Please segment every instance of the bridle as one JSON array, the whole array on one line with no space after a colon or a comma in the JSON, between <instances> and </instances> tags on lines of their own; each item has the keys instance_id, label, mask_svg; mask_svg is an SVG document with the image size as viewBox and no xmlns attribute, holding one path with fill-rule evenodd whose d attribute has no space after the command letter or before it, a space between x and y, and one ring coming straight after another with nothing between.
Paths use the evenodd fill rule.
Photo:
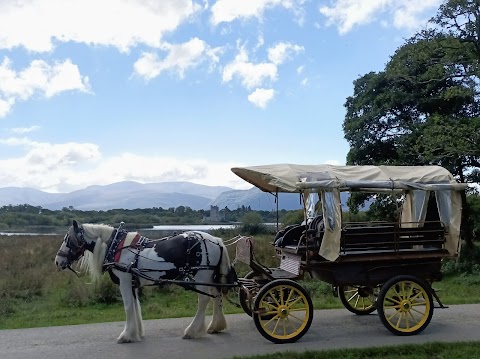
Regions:
<instances>
[{"instance_id":1,"label":"bridle","mask_svg":"<svg viewBox=\"0 0 480 359\"><path fill-rule=\"evenodd\" d=\"M84 237L84 232L83 228L79 227L77 228L71 228L69 232L65 235L64 240L69 251L61 250L57 251L57 256L66 258L66 261L62 263L62 269L68 269L76 273L76 271L71 268L71 264L81 258L87 248L87 243ZM70 234L73 232L73 235Z\"/></svg>"}]
</instances>

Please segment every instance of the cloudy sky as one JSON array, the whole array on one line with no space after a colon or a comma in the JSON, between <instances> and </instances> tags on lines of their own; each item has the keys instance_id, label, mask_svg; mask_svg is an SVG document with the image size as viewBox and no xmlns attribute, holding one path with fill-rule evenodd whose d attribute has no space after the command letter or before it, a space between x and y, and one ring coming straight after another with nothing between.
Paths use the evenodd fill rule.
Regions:
<instances>
[{"instance_id":1,"label":"cloudy sky","mask_svg":"<svg viewBox=\"0 0 480 359\"><path fill-rule=\"evenodd\" d=\"M186 1L182 0L0 0L0 187L16 186L31 187L51 192L67 192L94 184L106 184L126 180L142 182L183 181L240 188L250 187L230 173L231 166L277 163L344 164L349 147L343 137L344 101L353 91L352 81L368 72L382 70L397 47L436 13L440 0L253 0Z\"/></svg>"}]
</instances>

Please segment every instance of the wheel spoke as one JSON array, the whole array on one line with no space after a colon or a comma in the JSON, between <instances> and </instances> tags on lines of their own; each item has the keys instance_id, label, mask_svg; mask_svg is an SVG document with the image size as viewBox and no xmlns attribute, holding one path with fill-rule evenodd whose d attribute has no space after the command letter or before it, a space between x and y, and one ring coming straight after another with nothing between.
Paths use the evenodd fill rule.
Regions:
<instances>
[{"instance_id":1,"label":"wheel spoke","mask_svg":"<svg viewBox=\"0 0 480 359\"><path fill-rule=\"evenodd\" d=\"M277 320L277 321L273 329L272 333L275 334L279 323L280 323L281 318L279 316Z\"/></svg>"},{"instance_id":2,"label":"wheel spoke","mask_svg":"<svg viewBox=\"0 0 480 359\"><path fill-rule=\"evenodd\" d=\"M261 316L269 315L276 314L274 315L278 314L278 311L274 310L276 311L270 311L262 313L261 312Z\"/></svg>"},{"instance_id":3,"label":"wheel spoke","mask_svg":"<svg viewBox=\"0 0 480 359\"><path fill-rule=\"evenodd\" d=\"M299 298L296 298L293 302L288 305L288 309L289 308L293 307L296 303L302 299L302 297L297 297Z\"/></svg>"},{"instance_id":4,"label":"wheel spoke","mask_svg":"<svg viewBox=\"0 0 480 359\"><path fill-rule=\"evenodd\" d=\"M414 287L413 282L411 286L410 285L410 290L408 295L407 298L410 298L412 296Z\"/></svg>"},{"instance_id":5,"label":"wheel spoke","mask_svg":"<svg viewBox=\"0 0 480 359\"><path fill-rule=\"evenodd\" d=\"M425 315L425 312L422 312L417 310L413 308L411 308L411 310L418 313L422 315L422 316Z\"/></svg>"},{"instance_id":6,"label":"wheel spoke","mask_svg":"<svg viewBox=\"0 0 480 359\"><path fill-rule=\"evenodd\" d=\"M410 329L410 322L408 320L408 312L404 312L406 313L403 313L405 317L405 327L406 329Z\"/></svg>"},{"instance_id":7,"label":"wheel spoke","mask_svg":"<svg viewBox=\"0 0 480 359\"><path fill-rule=\"evenodd\" d=\"M393 319L396 315L400 313L399 311L395 311L395 313L386 319L389 321L391 321L391 319Z\"/></svg>"},{"instance_id":8,"label":"wheel spoke","mask_svg":"<svg viewBox=\"0 0 480 359\"><path fill-rule=\"evenodd\" d=\"M279 316L277 315L275 316L266 322L267 323L262 324L263 327L266 328L266 326L270 324L273 320L278 319L279 319Z\"/></svg>"},{"instance_id":9,"label":"wheel spoke","mask_svg":"<svg viewBox=\"0 0 480 359\"><path fill-rule=\"evenodd\" d=\"M399 309L400 307L400 305L396 305L392 306L384 306L385 309Z\"/></svg>"},{"instance_id":10,"label":"wheel spoke","mask_svg":"<svg viewBox=\"0 0 480 359\"><path fill-rule=\"evenodd\" d=\"M385 300L387 300L391 302L399 304L401 303L400 301L395 299L392 297L386 297Z\"/></svg>"},{"instance_id":11,"label":"wheel spoke","mask_svg":"<svg viewBox=\"0 0 480 359\"><path fill-rule=\"evenodd\" d=\"M305 307L298 307L300 308L289 309L291 313L292 312L301 311L305 311L308 309Z\"/></svg>"},{"instance_id":12,"label":"wheel spoke","mask_svg":"<svg viewBox=\"0 0 480 359\"><path fill-rule=\"evenodd\" d=\"M293 287L290 291L288 296L286 302L287 303L290 301L292 296L294 292L294 291Z\"/></svg>"},{"instance_id":13,"label":"wheel spoke","mask_svg":"<svg viewBox=\"0 0 480 359\"><path fill-rule=\"evenodd\" d=\"M275 302L277 306L280 306L280 303L277 301L276 296L276 292L274 290L270 290L268 293L270 298L272 298L274 302Z\"/></svg>"},{"instance_id":14,"label":"wheel spoke","mask_svg":"<svg viewBox=\"0 0 480 359\"><path fill-rule=\"evenodd\" d=\"M426 301L425 300L421 302L419 302L411 303L411 306L424 306L426 305Z\"/></svg>"},{"instance_id":15,"label":"wheel spoke","mask_svg":"<svg viewBox=\"0 0 480 359\"><path fill-rule=\"evenodd\" d=\"M289 316L299 321L303 322L305 320L303 319L298 317L290 313Z\"/></svg>"},{"instance_id":16,"label":"wheel spoke","mask_svg":"<svg viewBox=\"0 0 480 359\"><path fill-rule=\"evenodd\" d=\"M405 283L403 280L401 283L401 298L404 299L406 298L405 287Z\"/></svg>"},{"instance_id":17,"label":"wheel spoke","mask_svg":"<svg viewBox=\"0 0 480 359\"><path fill-rule=\"evenodd\" d=\"M397 321L396 327L398 328L400 324L402 318L402 314L400 311L400 315Z\"/></svg>"},{"instance_id":18,"label":"wheel spoke","mask_svg":"<svg viewBox=\"0 0 480 359\"><path fill-rule=\"evenodd\" d=\"M395 293L398 298L403 298L401 296L398 292L395 287L392 287L392 291Z\"/></svg>"},{"instance_id":19,"label":"wheel spoke","mask_svg":"<svg viewBox=\"0 0 480 359\"><path fill-rule=\"evenodd\" d=\"M416 325L418 321L417 320L410 311L406 313L408 314L406 315L410 315L413 321L414 326Z\"/></svg>"},{"instance_id":20,"label":"wheel spoke","mask_svg":"<svg viewBox=\"0 0 480 359\"><path fill-rule=\"evenodd\" d=\"M356 292L348 299L346 300L349 302L354 298L358 296L359 296L358 292Z\"/></svg>"},{"instance_id":21,"label":"wheel spoke","mask_svg":"<svg viewBox=\"0 0 480 359\"><path fill-rule=\"evenodd\" d=\"M358 305L358 301L359 303L360 296L358 296L355 302L354 308L355 307L359 306Z\"/></svg>"},{"instance_id":22,"label":"wheel spoke","mask_svg":"<svg viewBox=\"0 0 480 359\"><path fill-rule=\"evenodd\" d=\"M424 292L420 291L412 297L410 297L410 301L412 301L419 297L421 294L423 297L423 293Z\"/></svg>"},{"instance_id":23,"label":"wheel spoke","mask_svg":"<svg viewBox=\"0 0 480 359\"><path fill-rule=\"evenodd\" d=\"M292 322L287 318L289 317L285 318L286 321L290 326L293 330L293 332L297 331L298 327L297 329Z\"/></svg>"}]
</instances>

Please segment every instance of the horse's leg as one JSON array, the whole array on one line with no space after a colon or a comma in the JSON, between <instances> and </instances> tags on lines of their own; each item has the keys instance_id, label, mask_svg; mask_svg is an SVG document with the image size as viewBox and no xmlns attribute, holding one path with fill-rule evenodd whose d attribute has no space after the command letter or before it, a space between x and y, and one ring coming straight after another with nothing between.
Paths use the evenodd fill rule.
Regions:
<instances>
[{"instance_id":1,"label":"horse's leg","mask_svg":"<svg viewBox=\"0 0 480 359\"><path fill-rule=\"evenodd\" d=\"M205 324L205 316L206 308L210 300L210 296L198 293L198 306L196 314L193 320L190 324L185 330L183 338L186 339L192 339L200 337L204 335L206 331ZM200 286L197 289L208 293L208 287Z\"/></svg>"},{"instance_id":2,"label":"horse's leg","mask_svg":"<svg viewBox=\"0 0 480 359\"><path fill-rule=\"evenodd\" d=\"M117 339L117 343L126 343L140 341L139 322L137 307L136 303L136 299L134 298L132 284L132 277L130 274L122 272L117 272L116 274L120 280L120 289L124 305L125 312L126 316L125 328L124 329Z\"/></svg>"},{"instance_id":3,"label":"horse's leg","mask_svg":"<svg viewBox=\"0 0 480 359\"><path fill-rule=\"evenodd\" d=\"M213 314L211 322L208 327L207 332L210 334L217 333L226 329L227 327L226 320L223 311L223 297L220 290L216 288L212 287L210 289L210 294L214 296L213 303Z\"/></svg>"},{"instance_id":4,"label":"horse's leg","mask_svg":"<svg viewBox=\"0 0 480 359\"><path fill-rule=\"evenodd\" d=\"M140 338L143 338L144 334L143 321L142 315L138 289L136 287L135 292L135 308L136 312L137 324L138 332L140 336Z\"/></svg>"}]
</instances>

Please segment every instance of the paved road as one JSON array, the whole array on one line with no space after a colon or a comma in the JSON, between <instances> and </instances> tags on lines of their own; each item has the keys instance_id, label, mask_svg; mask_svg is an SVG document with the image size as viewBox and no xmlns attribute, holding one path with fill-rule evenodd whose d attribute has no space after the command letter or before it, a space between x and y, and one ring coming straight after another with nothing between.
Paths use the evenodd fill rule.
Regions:
<instances>
[{"instance_id":1,"label":"paved road","mask_svg":"<svg viewBox=\"0 0 480 359\"><path fill-rule=\"evenodd\" d=\"M122 329L123 323L112 323L13 330L0 330L0 358L5 359L61 359L121 359L125 358L146 359L187 359L206 358L210 359L268 353L287 350L296 351L362 347L440 341L444 342L459 341L480 341L480 304L476 305L458 305L445 309L436 309L431 323L423 333L410 337L400 337L390 334L382 324L376 314L365 316L356 316L343 309L315 311L313 323L308 333L299 341L292 344L276 345L266 340L258 333L252 320L244 314L226 316L229 327L227 332L195 340L181 340L183 330L188 324L191 318L154 320L145 321L146 336L142 343L117 345L115 339Z\"/></svg>"}]
</instances>

